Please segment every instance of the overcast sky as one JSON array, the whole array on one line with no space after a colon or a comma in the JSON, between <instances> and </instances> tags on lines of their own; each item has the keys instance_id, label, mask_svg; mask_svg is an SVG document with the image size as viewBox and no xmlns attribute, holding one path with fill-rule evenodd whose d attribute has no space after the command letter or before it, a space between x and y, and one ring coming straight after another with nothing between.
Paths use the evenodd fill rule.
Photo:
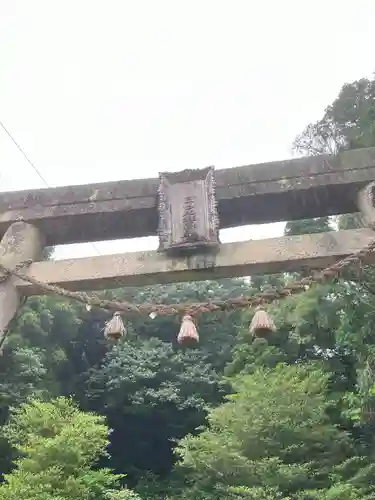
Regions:
<instances>
[{"instance_id":1,"label":"overcast sky","mask_svg":"<svg viewBox=\"0 0 375 500\"><path fill-rule=\"evenodd\" d=\"M271 0L267 1L241 0L0 0L0 119L21 145L50 186L158 176L159 171L204 167L210 164L220 168L287 158L291 156L291 145L294 138L308 123L319 118L345 82L371 75L375 68L374 45L375 1L371 0ZM4 132L0 129L0 191L45 187L43 183ZM155 239L96 244L101 254L157 247ZM278 235L281 225L225 231L224 241ZM59 257L93 255L97 252L92 245L59 248Z\"/></svg>"}]
</instances>

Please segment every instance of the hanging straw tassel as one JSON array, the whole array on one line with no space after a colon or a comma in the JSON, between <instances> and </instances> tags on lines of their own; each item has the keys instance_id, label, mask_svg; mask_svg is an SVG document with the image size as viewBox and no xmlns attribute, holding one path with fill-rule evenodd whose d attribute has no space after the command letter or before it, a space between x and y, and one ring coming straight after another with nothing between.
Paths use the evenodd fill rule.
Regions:
<instances>
[{"instance_id":1,"label":"hanging straw tassel","mask_svg":"<svg viewBox=\"0 0 375 500\"><path fill-rule=\"evenodd\" d=\"M184 346L189 346L196 345L199 341L199 336L194 322L192 316L188 315L183 315L182 321L179 333L177 339L178 343Z\"/></svg>"},{"instance_id":2,"label":"hanging straw tassel","mask_svg":"<svg viewBox=\"0 0 375 500\"><path fill-rule=\"evenodd\" d=\"M104 337L108 340L115 342L119 341L122 336L126 335L126 330L120 314L119 312L116 312L110 320L106 324L104 330Z\"/></svg>"},{"instance_id":3,"label":"hanging straw tassel","mask_svg":"<svg viewBox=\"0 0 375 500\"><path fill-rule=\"evenodd\" d=\"M256 310L256 311L249 327L250 333L257 337L262 338L268 338L269 334L276 331L275 325L272 319L264 309L260 305Z\"/></svg>"}]
</instances>

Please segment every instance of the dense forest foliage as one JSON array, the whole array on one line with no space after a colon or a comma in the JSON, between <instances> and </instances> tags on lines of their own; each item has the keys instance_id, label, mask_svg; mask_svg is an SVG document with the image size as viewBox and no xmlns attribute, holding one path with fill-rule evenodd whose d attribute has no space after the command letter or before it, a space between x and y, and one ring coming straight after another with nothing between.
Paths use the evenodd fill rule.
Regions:
<instances>
[{"instance_id":1,"label":"dense forest foliage","mask_svg":"<svg viewBox=\"0 0 375 500\"><path fill-rule=\"evenodd\" d=\"M248 329L253 311L203 315L199 321L200 344L194 349L181 348L176 341L180 318L127 316L127 337L114 347L104 340L102 329L108 313L54 297L29 298L8 338L1 359L0 405L1 431L0 444L1 500L163 500L278 500L348 500L375 499L375 270L370 266L349 271L338 281L314 287L304 293L273 304L269 309L278 329L266 340L250 336ZM364 79L344 86L321 120L308 126L295 141L296 151L309 155L375 145L375 80ZM281 285L295 276L279 275L237 279L117 290L103 293L136 302L196 301L254 293L267 287ZM348 228L361 224L357 216L342 216L335 220L328 219L288 222L284 232L289 235Z\"/></svg>"}]
</instances>

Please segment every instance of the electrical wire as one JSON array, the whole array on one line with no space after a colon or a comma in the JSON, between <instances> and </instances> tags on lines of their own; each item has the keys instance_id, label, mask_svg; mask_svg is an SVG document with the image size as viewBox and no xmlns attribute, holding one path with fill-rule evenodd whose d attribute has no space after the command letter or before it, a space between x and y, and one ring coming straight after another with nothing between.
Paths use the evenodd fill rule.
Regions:
<instances>
[{"instance_id":1,"label":"electrical wire","mask_svg":"<svg viewBox=\"0 0 375 500\"><path fill-rule=\"evenodd\" d=\"M10 132L0 120L0 125L1 127L5 132L29 164L47 188L51 188L41 173L35 165L29 158L23 149ZM96 245L92 242L90 242L90 243L98 255L102 255Z\"/></svg>"}]
</instances>

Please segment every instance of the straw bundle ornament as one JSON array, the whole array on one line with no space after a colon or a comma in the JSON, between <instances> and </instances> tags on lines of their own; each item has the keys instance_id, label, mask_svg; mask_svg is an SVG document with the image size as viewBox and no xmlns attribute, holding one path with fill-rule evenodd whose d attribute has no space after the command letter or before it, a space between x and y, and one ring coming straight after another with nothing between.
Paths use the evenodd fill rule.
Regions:
<instances>
[{"instance_id":1,"label":"straw bundle ornament","mask_svg":"<svg viewBox=\"0 0 375 500\"><path fill-rule=\"evenodd\" d=\"M187 346L191 346L196 345L199 341L199 336L195 324L191 315L184 315L182 319L180 330L178 335L177 340L180 345Z\"/></svg>"},{"instance_id":2,"label":"straw bundle ornament","mask_svg":"<svg viewBox=\"0 0 375 500\"><path fill-rule=\"evenodd\" d=\"M260 305L256 310L256 311L250 325L249 329L251 334L257 337L262 338L268 338L269 334L276 331L275 325L272 319L264 309Z\"/></svg>"},{"instance_id":3,"label":"straw bundle ornament","mask_svg":"<svg viewBox=\"0 0 375 500\"><path fill-rule=\"evenodd\" d=\"M119 342L120 338L126 335L126 330L120 314L119 312L115 312L113 316L106 324L104 330L104 337L108 340L115 342Z\"/></svg>"}]
</instances>

